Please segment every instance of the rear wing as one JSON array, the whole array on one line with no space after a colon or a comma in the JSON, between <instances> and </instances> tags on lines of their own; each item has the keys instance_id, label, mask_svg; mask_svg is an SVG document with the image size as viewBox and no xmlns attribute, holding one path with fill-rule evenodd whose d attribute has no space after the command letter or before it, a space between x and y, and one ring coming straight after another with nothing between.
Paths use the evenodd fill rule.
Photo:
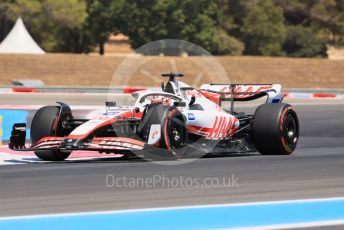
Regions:
<instances>
[{"instance_id":1,"label":"rear wing","mask_svg":"<svg viewBox=\"0 0 344 230\"><path fill-rule=\"evenodd\" d=\"M283 99L283 95L281 89L281 84L203 84L200 88L200 90L208 94L212 94L212 96L216 96L219 98L219 102L226 101L249 101L257 99L262 97L267 96L267 100L266 103L281 103Z\"/></svg>"}]
</instances>

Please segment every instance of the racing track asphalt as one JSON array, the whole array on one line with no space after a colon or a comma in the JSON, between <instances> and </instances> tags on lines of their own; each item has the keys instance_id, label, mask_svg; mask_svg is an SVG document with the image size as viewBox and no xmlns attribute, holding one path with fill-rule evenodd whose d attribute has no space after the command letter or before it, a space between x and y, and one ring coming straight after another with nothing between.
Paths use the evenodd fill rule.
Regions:
<instances>
[{"instance_id":1,"label":"racing track asphalt","mask_svg":"<svg viewBox=\"0 0 344 230\"><path fill-rule=\"evenodd\" d=\"M292 156L262 156L255 153L249 154L209 157L178 165L163 165L144 161L136 159L132 160L108 159L51 163L34 163L19 165L10 165L0 166L0 216L5 216L70 212L107 210L160 207L203 204L226 203L313 198L334 197L344 196L344 102L336 100L319 100L320 104L296 105L301 125L301 137L297 151ZM118 178L151 178L155 175L162 176L169 179L176 178L197 178L202 181L206 177L212 178L235 177L239 186L229 187L169 187L165 184L159 183L151 187L106 187L106 181L107 174Z\"/></svg>"}]
</instances>

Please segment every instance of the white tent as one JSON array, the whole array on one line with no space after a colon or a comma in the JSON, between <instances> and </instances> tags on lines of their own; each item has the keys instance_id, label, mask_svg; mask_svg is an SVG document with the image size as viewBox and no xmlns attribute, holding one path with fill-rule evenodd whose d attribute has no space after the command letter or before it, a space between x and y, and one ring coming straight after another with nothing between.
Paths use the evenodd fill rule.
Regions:
<instances>
[{"instance_id":1,"label":"white tent","mask_svg":"<svg viewBox=\"0 0 344 230\"><path fill-rule=\"evenodd\" d=\"M0 45L0 53L12 53L33 54L44 54L45 52L36 43L28 32L21 18L18 18L14 26L10 32Z\"/></svg>"}]
</instances>

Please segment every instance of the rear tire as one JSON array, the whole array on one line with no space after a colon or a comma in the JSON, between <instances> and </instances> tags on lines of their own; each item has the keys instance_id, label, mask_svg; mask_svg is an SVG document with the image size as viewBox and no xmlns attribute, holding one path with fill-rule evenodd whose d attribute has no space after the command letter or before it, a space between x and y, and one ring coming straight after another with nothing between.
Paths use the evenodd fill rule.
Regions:
<instances>
[{"instance_id":1,"label":"rear tire","mask_svg":"<svg viewBox=\"0 0 344 230\"><path fill-rule=\"evenodd\" d=\"M258 107L255 113L254 117L252 121L252 131L253 141L258 152L264 155L288 155L292 153L296 148L299 137L299 123L297 115L294 109L288 104L265 104Z\"/></svg>"},{"instance_id":2,"label":"rear tire","mask_svg":"<svg viewBox=\"0 0 344 230\"><path fill-rule=\"evenodd\" d=\"M59 113L60 107L56 106L46 106L39 109L34 116L31 124L31 128L30 132L31 142L34 143L38 142L41 138L49 136L58 136L64 131L61 131L61 124L62 120L66 115L59 117ZM65 160L69 156L71 152L63 152L56 150L43 150L41 151L36 151L34 152L37 157L45 161L61 161Z\"/></svg>"}]
</instances>

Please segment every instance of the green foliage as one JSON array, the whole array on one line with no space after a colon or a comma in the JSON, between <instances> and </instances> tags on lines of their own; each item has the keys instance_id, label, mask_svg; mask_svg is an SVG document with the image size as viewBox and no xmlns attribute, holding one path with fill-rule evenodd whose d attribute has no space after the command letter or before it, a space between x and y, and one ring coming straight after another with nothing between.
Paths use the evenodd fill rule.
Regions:
<instances>
[{"instance_id":1,"label":"green foliage","mask_svg":"<svg viewBox=\"0 0 344 230\"><path fill-rule=\"evenodd\" d=\"M228 35L224 30L219 30L215 35L213 38L214 40L213 54L217 54L222 55L226 54L235 55L240 55L243 53L244 49L244 44L240 41L232 36Z\"/></svg>"},{"instance_id":2,"label":"green foliage","mask_svg":"<svg viewBox=\"0 0 344 230\"><path fill-rule=\"evenodd\" d=\"M287 29L287 37L285 43L283 44L283 48L288 56L295 57L327 57L326 49L327 50L325 42L318 37L314 33L310 28L306 28L301 26L289 26Z\"/></svg>"},{"instance_id":3,"label":"green foliage","mask_svg":"<svg viewBox=\"0 0 344 230\"><path fill-rule=\"evenodd\" d=\"M94 49L95 41L94 37L90 34L89 30L84 27L86 26L80 26L82 27L72 28L66 28L61 31L61 36L63 36L63 39L61 39L57 40L57 45L54 51L68 53L66 52L79 53L88 53L92 51Z\"/></svg>"},{"instance_id":4,"label":"green foliage","mask_svg":"<svg viewBox=\"0 0 344 230\"><path fill-rule=\"evenodd\" d=\"M115 1L112 7L114 12L113 16L115 25L121 32L129 36L130 40L131 46L135 49L151 41L158 40L167 36L167 29L164 22L168 20L167 15L167 11L170 1L151 0L151 1L122 0L122 1Z\"/></svg>"},{"instance_id":5,"label":"green foliage","mask_svg":"<svg viewBox=\"0 0 344 230\"><path fill-rule=\"evenodd\" d=\"M131 45L135 49L140 47L148 42L163 39L180 39L192 42L215 54L241 54L243 50L243 44L239 41L225 32L222 28L226 28L230 27L230 23L222 8L223 1L187 0L161 0L143 1L129 0L115 3L116 19L116 26L120 31L129 36ZM178 55L182 52L188 52L182 48L174 55ZM159 50L159 52L168 52L165 50Z\"/></svg>"},{"instance_id":6,"label":"green foliage","mask_svg":"<svg viewBox=\"0 0 344 230\"><path fill-rule=\"evenodd\" d=\"M68 44L64 44L66 39L64 32L67 31L80 29L85 20L87 15L86 10L86 3L82 0L15 0L7 3L7 9L6 13L8 17L14 21L17 17L22 17L30 32L33 36L44 49L48 51L59 51L61 46L68 46Z\"/></svg>"},{"instance_id":7,"label":"green foliage","mask_svg":"<svg viewBox=\"0 0 344 230\"><path fill-rule=\"evenodd\" d=\"M8 3L12 0L4 0L0 1L0 42L3 40L10 31L13 26L13 22L6 16L6 13L8 9Z\"/></svg>"},{"instance_id":8,"label":"green foliage","mask_svg":"<svg viewBox=\"0 0 344 230\"><path fill-rule=\"evenodd\" d=\"M344 42L344 0L311 0L307 1L299 0L194 0L0 0L0 39L4 38L11 28L18 15L22 17L29 31L37 42L47 51L54 52L67 52L86 53L92 51L97 44L100 54L104 54L104 44L111 33L122 33L129 36L131 46L135 49L152 41L163 39L180 39L195 43L213 54L222 55L228 54L233 55L266 55L273 56L282 55L308 57L315 56L326 56L326 45L342 46ZM170 55L178 55L183 52L191 52L185 47L181 46L179 50L172 52L162 43L160 48L154 54L164 53Z\"/></svg>"},{"instance_id":9,"label":"green foliage","mask_svg":"<svg viewBox=\"0 0 344 230\"><path fill-rule=\"evenodd\" d=\"M340 43L340 41L344 39L344 0L314 0L310 1L292 0L287 1L283 0L275 0L275 3L283 8L285 17L287 24L292 25L300 25L306 27L311 27L313 31L320 35L324 41L330 43L335 44Z\"/></svg>"},{"instance_id":10,"label":"green foliage","mask_svg":"<svg viewBox=\"0 0 344 230\"><path fill-rule=\"evenodd\" d=\"M110 32L115 31L112 19L113 15L111 8L111 0L92 0L94 1L89 1L88 6L88 17L86 23L85 29L89 32L89 34L99 46L99 53L103 55L105 51L104 48L104 44L108 39Z\"/></svg>"},{"instance_id":11,"label":"green foliage","mask_svg":"<svg viewBox=\"0 0 344 230\"><path fill-rule=\"evenodd\" d=\"M281 8L274 6L271 0L260 0L258 3L250 7L246 16L243 21L243 25L241 31L243 35L246 47L245 49L245 53L251 55L271 55L276 56L282 54L281 46L286 36L286 30L284 24L283 12Z\"/></svg>"}]
</instances>

